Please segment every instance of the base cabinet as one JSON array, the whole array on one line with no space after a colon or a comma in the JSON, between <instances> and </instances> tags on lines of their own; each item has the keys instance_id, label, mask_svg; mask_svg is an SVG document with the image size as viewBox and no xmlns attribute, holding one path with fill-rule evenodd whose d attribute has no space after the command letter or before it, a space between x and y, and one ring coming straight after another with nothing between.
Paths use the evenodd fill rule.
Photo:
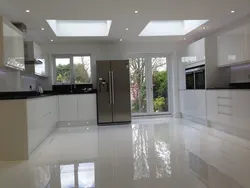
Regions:
<instances>
[{"instance_id":1,"label":"base cabinet","mask_svg":"<svg viewBox=\"0 0 250 188\"><path fill-rule=\"evenodd\" d=\"M58 97L59 103L59 121L76 121L78 119L77 108L77 95L61 95Z\"/></svg>"},{"instance_id":2,"label":"base cabinet","mask_svg":"<svg viewBox=\"0 0 250 188\"><path fill-rule=\"evenodd\" d=\"M39 145L51 132L55 127L58 120L58 115L57 96L53 96L51 97L47 97L36 99L29 99L26 104L27 106L27 120L28 142L28 151L30 155Z\"/></svg>"},{"instance_id":3,"label":"base cabinet","mask_svg":"<svg viewBox=\"0 0 250 188\"><path fill-rule=\"evenodd\" d=\"M77 95L60 95L58 99L59 103L59 121L62 122L69 122L73 121L83 122L81 121L96 123L97 116L96 107L96 94L81 94Z\"/></svg>"},{"instance_id":4,"label":"base cabinet","mask_svg":"<svg viewBox=\"0 0 250 188\"><path fill-rule=\"evenodd\" d=\"M250 91L242 90L211 90L207 92L206 102L207 104L207 119L211 127L221 130L239 137L244 138L250 140Z\"/></svg>"}]
</instances>

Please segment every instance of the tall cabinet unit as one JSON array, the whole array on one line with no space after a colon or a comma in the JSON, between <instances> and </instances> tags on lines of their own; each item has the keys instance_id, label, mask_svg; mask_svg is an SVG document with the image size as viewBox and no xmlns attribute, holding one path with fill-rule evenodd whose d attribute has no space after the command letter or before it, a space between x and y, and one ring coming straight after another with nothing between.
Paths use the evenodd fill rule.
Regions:
<instances>
[{"instance_id":1,"label":"tall cabinet unit","mask_svg":"<svg viewBox=\"0 0 250 188\"><path fill-rule=\"evenodd\" d=\"M6 68L6 67L19 70L23 70L25 69L24 50L24 41L22 32L20 31L12 24L4 18L0 16L0 64L0 68Z\"/></svg>"}]
</instances>

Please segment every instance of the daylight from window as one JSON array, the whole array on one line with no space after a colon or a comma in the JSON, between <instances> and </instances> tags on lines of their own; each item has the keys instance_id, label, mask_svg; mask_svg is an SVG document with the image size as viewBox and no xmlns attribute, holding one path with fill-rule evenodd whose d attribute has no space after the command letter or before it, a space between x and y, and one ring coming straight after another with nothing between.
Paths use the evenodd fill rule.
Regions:
<instances>
[{"instance_id":1,"label":"daylight from window","mask_svg":"<svg viewBox=\"0 0 250 188\"><path fill-rule=\"evenodd\" d=\"M89 56L73 56L73 58L67 57L69 58L57 58L55 59L56 69L56 81L57 83L66 84L74 83L77 84L87 84L92 82L91 77L91 57ZM72 62L71 63L71 58L74 61Z\"/></svg>"}]
</instances>

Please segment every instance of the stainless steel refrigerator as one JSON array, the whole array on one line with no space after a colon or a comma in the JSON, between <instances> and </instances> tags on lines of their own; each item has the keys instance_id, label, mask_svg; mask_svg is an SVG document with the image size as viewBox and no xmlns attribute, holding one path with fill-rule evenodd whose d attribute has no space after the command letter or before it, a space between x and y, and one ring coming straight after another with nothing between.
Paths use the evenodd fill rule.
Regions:
<instances>
[{"instance_id":1,"label":"stainless steel refrigerator","mask_svg":"<svg viewBox=\"0 0 250 188\"><path fill-rule=\"evenodd\" d=\"M126 123L131 122L131 117L130 94L130 87L129 64L129 60L116 60L114 61L97 61L96 65L97 83L97 105L98 123L99 125L104 124L104 125L108 124L117 123Z\"/></svg>"}]
</instances>

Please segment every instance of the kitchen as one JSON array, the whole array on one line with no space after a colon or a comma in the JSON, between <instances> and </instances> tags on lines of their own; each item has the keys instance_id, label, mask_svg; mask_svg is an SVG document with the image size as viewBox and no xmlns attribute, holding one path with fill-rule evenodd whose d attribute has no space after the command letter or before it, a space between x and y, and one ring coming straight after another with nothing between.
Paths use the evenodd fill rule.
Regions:
<instances>
[{"instance_id":1,"label":"kitchen","mask_svg":"<svg viewBox=\"0 0 250 188\"><path fill-rule=\"evenodd\" d=\"M8 137L1 137L2 141L7 144L3 146L5 153L1 156L2 160L28 159L31 154L56 127L69 127L81 125L91 126L104 123L112 123L114 117L110 120L100 121L102 110L98 108L98 101L97 92L110 90L112 83L109 77L98 76L103 67L98 69L99 61L122 58L127 59L132 56L128 51L132 46L124 48L113 45L100 44L78 45L74 47L57 44L52 44L48 46L41 46L33 41L25 42L26 50L22 47L20 40L18 49L13 52L20 52L22 65L4 65L1 74L6 79L1 88L4 91L0 93L3 119L6 123L1 132L7 133ZM169 75L170 111L176 117L181 117L248 139L246 126L241 123L248 123L247 119L238 118L237 120L245 127L239 130L228 126L232 121L232 96L241 95L245 97L243 101L247 100L248 95L244 89L248 88L248 59L247 49L249 40L242 40L249 36L248 21L235 29L240 31L228 30L208 36L179 49L176 53L177 63L169 61L170 69L174 72ZM86 81L77 80L76 67L80 60L88 68ZM9 148L9 142L13 142L12 138L18 136L13 131L17 122L22 122L20 134L12 145L23 144L22 150L18 150L14 147ZM62 79L57 69L62 65L68 65L70 74ZM127 116L122 122L131 122L130 101L125 103ZM233 46L228 44L230 38L234 44L238 42L243 48L230 49L226 52L227 46ZM8 21L4 17L2 21L21 36L21 32ZM3 47L5 53L4 57L8 56L13 51L8 51L8 47ZM169 52L167 56L169 60L173 57L173 53ZM42 94L37 93L37 88L43 88ZM173 96L171 92L178 92L180 97ZM112 101L112 95L107 97L106 101ZM110 53L114 49L119 49L118 53ZM14 71L4 66L15 68L20 70ZM154 52L150 46L146 51ZM21 118L11 119L9 115ZM162 46L154 50L159 52ZM176 70L179 78L175 79ZM243 103L246 107L241 109L247 109L247 103ZM239 33L236 38L234 32ZM24 63L26 68L22 72ZM125 67L129 63L125 61ZM236 104L242 104L238 100ZM14 106L21 106L15 109ZM37 109L37 105L42 108ZM16 154L12 155L15 150ZM240 54L243 50L244 54ZM117 120L115 123L121 122Z\"/></svg>"}]
</instances>

